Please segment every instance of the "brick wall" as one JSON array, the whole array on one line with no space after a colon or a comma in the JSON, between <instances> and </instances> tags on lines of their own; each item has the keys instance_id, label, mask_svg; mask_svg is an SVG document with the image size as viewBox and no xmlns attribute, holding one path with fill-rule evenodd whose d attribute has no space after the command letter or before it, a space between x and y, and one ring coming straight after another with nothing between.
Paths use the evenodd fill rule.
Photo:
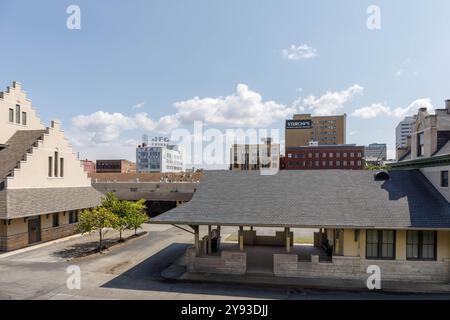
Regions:
<instances>
[{"instance_id":1,"label":"brick wall","mask_svg":"<svg viewBox=\"0 0 450 320\"><path fill-rule=\"evenodd\" d=\"M318 256L312 256L310 261L299 261L297 255L293 254L274 254L274 272L275 276L290 277L328 278L341 279L361 279L365 282L369 275L366 271L368 266L372 265L376 265L380 267L382 280L413 281L442 282L448 282L450 270L450 259L445 259L442 261L428 261L368 260L357 257L333 257L332 262L319 262Z\"/></svg>"},{"instance_id":2,"label":"brick wall","mask_svg":"<svg viewBox=\"0 0 450 320\"><path fill-rule=\"evenodd\" d=\"M220 256L201 256L197 257L195 254L195 249L191 247L187 249L185 259L188 272L205 272L209 273L230 274L235 274L240 275L245 274L246 270L246 252L240 252L222 251Z\"/></svg>"},{"instance_id":3,"label":"brick wall","mask_svg":"<svg viewBox=\"0 0 450 320\"><path fill-rule=\"evenodd\" d=\"M72 235L76 233L76 224L70 224L57 227L45 228L41 229L41 242L35 243L32 245L36 244L61 238L66 237ZM10 251L15 250L29 246L29 242L28 233L26 232L24 233L19 233L14 235L6 236L0 236L0 251Z\"/></svg>"}]
</instances>

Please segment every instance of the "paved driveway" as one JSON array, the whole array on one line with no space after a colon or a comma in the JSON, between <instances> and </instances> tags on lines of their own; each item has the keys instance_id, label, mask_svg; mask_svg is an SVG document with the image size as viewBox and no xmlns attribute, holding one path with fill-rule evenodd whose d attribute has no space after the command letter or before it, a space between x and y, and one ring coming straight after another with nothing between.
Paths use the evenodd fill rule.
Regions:
<instances>
[{"instance_id":1,"label":"paved driveway","mask_svg":"<svg viewBox=\"0 0 450 320\"><path fill-rule=\"evenodd\" d=\"M0 255L0 299L7 299L244 299L334 299L338 298L349 299L362 298L375 299L386 298L390 299L405 298L450 298L446 295L412 295L324 291L278 288L264 288L246 285L202 283L171 282L160 278L161 271L174 262L184 253L186 247L192 243L193 235L172 226L145 225L148 234L123 245L118 246L104 254L69 260L61 253L77 244L96 240L96 236L85 236L38 247L28 251L5 255ZM68 290L66 284L67 277L66 270L69 265L78 265L81 271L81 290Z\"/></svg>"}]
</instances>

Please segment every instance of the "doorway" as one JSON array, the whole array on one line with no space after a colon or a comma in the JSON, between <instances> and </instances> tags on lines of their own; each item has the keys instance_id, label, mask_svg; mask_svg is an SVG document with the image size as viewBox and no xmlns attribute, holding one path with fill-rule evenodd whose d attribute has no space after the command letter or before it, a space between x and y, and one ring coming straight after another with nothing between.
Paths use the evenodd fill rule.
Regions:
<instances>
[{"instance_id":1,"label":"doorway","mask_svg":"<svg viewBox=\"0 0 450 320\"><path fill-rule=\"evenodd\" d=\"M41 241L41 227L40 216L36 216L38 217L32 217L28 218L28 230L29 244L31 244L36 243Z\"/></svg>"}]
</instances>

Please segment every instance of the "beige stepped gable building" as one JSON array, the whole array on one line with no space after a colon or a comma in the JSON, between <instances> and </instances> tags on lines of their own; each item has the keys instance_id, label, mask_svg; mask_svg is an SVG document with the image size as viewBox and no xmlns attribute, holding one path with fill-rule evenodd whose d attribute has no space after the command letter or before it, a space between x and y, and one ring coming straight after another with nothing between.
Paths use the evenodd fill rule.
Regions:
<instances>
[{"instance_id":1,"label":"beige stepped gable building","mask_svg":"<svg viewBox=\"0 0 450 320\"><path fill-rule=\"evenodd\" d=\"M0 171L0 251L8 251L70 235L74 233L80 210L93 207L100 203L101 194L91 186L91 182L64 135L59 122L52 121L51 126L46 128L41 122L36 112L19 83L13 82L12 86L7 88L6 92L0 92Z\"/></svg>"}]
</instances>

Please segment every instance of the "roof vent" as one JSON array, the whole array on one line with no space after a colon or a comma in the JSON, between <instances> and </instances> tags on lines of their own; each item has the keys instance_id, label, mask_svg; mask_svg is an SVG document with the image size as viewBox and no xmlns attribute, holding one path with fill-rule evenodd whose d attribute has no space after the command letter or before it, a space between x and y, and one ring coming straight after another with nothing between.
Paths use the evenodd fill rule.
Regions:
<instances>
[{"instance_id":1,"label":"roof vent","mask_svg":"<svg viewBox=\"0 0 450 320\"><path fill-rule=\"evenodd\" d=\"M385 171L381 171L374 174L374 180L377 181L386 181L390 179L390 178L389 174Z\"/></svg>"}]
</instances>

